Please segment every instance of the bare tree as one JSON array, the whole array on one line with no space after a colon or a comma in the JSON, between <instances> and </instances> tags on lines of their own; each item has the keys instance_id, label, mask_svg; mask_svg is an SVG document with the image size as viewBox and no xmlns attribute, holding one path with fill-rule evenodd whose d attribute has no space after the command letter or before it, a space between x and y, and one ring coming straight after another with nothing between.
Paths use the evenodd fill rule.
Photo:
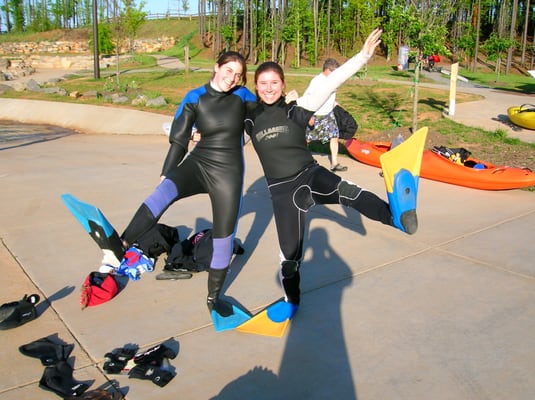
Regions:
<instances>
[{"instance_id":1,"label":"bare tree","mask_svg":"<svg viewBox=\"0 0 535 400\"><path fill-rule=\"evenodd\" d=\"M475 43L474 56L474 60L472 68L472 72L476 72L477 70L477 66L479 54L480 37L481 21L481 0L477 0L477 5L475 11L477 14L476 19L477 17L476 24L476 36Z\"/></svg>"},{"instance_id":2,"label":"bare tree","mask_svg":"<svg viewBox=\"0 0 535 400\"><path fill-rule=\"evenodd\" d=\"M206 0L199 0L198 3L198 12L199 30L199 34L203 45L207 47L208 45L206 33Z\"/></svg>"},{"instance_id":3,"label":"bare tree","mask_svg":"<svg viewBox=\"0 0 535 400\"><path fill-rule=\"evenodd\" d=\"M518 12L518 0L513 0L512 13L511 21L510 26L510 34L509 38L512 44L516 40L516 24ZM511 46L508 50L507 55L507 59L505 73L506 75L510 72L512 61L514 46Z\"/></svg>"},{"instance_id":4,"label":"bare tree","mask_svg":"<svg viewBox=\"0 0 535 400\"><path fill-rule=\"evenodd\" d=\"M521 64L524 68L525 63L525 59L527 43L528 33L529 22L530 20L529 18L531 9L530 6L530 0L526 0L524 26L522 38Z\"/></svg>"},{"instance_id":5,"label":"bare tree","mask_svg":"<svg viewBox=\"0 0 535 400\"><path fill-rule=\"evenodd\" d=\"M318 55L319 39L319 1L317 0L313 0L313 4L314 34L314 52L313 59L311 60L314 65L316 64Z\"/></svg>"}]
</instances>

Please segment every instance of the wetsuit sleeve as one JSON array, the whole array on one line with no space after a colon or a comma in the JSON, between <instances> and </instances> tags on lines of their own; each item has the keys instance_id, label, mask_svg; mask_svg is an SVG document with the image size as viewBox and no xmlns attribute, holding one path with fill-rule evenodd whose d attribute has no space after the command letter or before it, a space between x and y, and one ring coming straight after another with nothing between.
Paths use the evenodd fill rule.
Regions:
<instances>
[{"instance_id":1,"label":"wetsuit sleeve","mask_svg":"<svg viewBox=\"0 0 535 400\"><path fill-rule=\"evenodd\" d=\"M297 101L298 106L308 110L315 111L321 107L329 97L331 93L335 92L338 87L362 68L367 62L372 57L361 51L332 72L325 80L325 84L313 91L308 91L301 97Z\"/></svg>"},{"instance_id":2,"label":"wetsuit sleeve","mask_svg":"<svg viewBox=\"0 0 535 400\"><path fill-rule=\"evenodd\" d=\"M166 176L169 170L178 165L178 164L184 157L186 153L186 149L179 145L175 143L171 143L170 147L163 165L161 175Z\"/></svg>"},{"instance_id":3,"label":"wetsuit sleeve","mask_svg":"<svg viewBox=\"0 0 535 400\"><path fill-rule=\"evenodd\" d=\"M245 94L242 98L244 102L245 106L245 119L244 130L247 135L251 137L252 128L254 124L253 122L256 115L259 105L256 100L256 96L252 92L246 88L243 89Z\"/></svg>"},{"instance_id":4,"label":"wetsuit sleeve","mask_svg":"<svg viewBox=\"0 0 535 400\"><path fill-rule=\"evenodd\" d=\"M248 118L253 114L254 114L257 108L258 104L256 100L256 95L252 93L249 89L245 87L241 87L240 95L245 106L245 112L246 118Z\"/></svg>"},{"instance_id":5,"label":"wetsuit sleeve","mask_svg":"<svg viewBox=\"0 0 535 400\"><path fill-rule=\"evenodd\" d=\"M178 165L182 160L187 152L189 142L191 135L191 131L195 121L196 115L196 105L198 102L198 93L194 91L189 93L188 93L177 110L171 128L169 137L170 147L162 168L162 175L166 175L170 169Z\"/></svg>"}]
</instances>

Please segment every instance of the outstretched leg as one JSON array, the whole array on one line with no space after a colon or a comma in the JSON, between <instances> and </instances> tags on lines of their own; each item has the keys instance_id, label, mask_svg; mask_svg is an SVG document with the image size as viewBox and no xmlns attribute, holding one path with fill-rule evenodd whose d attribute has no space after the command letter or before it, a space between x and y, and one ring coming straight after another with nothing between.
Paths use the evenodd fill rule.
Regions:
<instances>
[{"instance_id":1,"label":"outstretched leg","mask_svg":"<svg viewBox=\"0 0 535 400\"><path fill-rule=\"evenodd\" d=\"M382 222L384 224L393 226L392 214L389 205L375 194L363 189L357 185L349 181L341 180L338 185L339 200L341 205L353 208L370 219Z\"/></svg>"},{"instance_id":2,"label":"outstretched leg","mask_svg":"<svg viewBox=\"0 0 535 400\"><path fill-rule=\"evenodd\" d=\"M342 180L339 184L340 204L354 208L362 214L371 219L379 221L385 224L400 228L393 217L390 205L371 192L364 190L357 185L348 181ZM405 232L412 235L417 230L418 224L417 218L415 210L405 212L401 215L399 223Z\"/></svg>"},{"instance_id":3,"label":"outstretched leg","mask_svg":"<svg viewBox=\"0 0 535 400\"><path fill-rule=\"evenodd\" d=\"M167 208L178 198L178 191L174 182L169 179L165 179L145 201L139 208L131 221L121 236L127 245L131 245L144 233L153 227Z\"/></svg>"}]
</instances>

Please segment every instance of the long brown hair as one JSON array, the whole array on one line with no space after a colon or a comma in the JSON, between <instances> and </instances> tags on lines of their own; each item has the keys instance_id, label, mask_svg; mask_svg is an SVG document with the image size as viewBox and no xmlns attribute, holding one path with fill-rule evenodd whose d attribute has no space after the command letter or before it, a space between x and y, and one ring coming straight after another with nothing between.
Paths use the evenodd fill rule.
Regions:
<instances>
[{"instance_id":1,"label":"long brown hair","mask_svg":"<svg viewBox=\"0 0 535 400\"><path fill-rule=\"evenodd\" d=\"M228 51L221 54L215 63L220 67L230 62L237 62L241 64L242 68L241 83L245 86L247 82L247 67L245 59L240 53L233 51Z\"/></svg>"}]
</instances>

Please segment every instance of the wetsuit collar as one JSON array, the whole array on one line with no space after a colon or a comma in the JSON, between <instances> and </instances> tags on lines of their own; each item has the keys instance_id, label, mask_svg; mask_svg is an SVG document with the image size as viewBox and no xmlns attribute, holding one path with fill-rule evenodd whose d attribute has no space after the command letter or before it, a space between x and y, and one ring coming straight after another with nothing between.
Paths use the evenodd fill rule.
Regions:
<instances>
[{"instance_id":1,"label":"wetsuit collar","mask_svg":"<svg viewBox=\"0 0 535 400\"><path fill-rule=\"evenodd\" d=\"M269 105L263 102L261 104L266 108L277 107L281 107L285 106L285 98L286 97L282 96L274 103Z\"/></svg>"},{"instance_id":2,"label":"wetsuit collar","mask_svg":"<svg viewBox=\"0 0 535 400\"><path fill-rule=\"evenodd\" d=\"M214 90L217 92L223 93L223 91L214 84L212 80L209 81L209 86Z\"/></svg>"}]
</instances>

